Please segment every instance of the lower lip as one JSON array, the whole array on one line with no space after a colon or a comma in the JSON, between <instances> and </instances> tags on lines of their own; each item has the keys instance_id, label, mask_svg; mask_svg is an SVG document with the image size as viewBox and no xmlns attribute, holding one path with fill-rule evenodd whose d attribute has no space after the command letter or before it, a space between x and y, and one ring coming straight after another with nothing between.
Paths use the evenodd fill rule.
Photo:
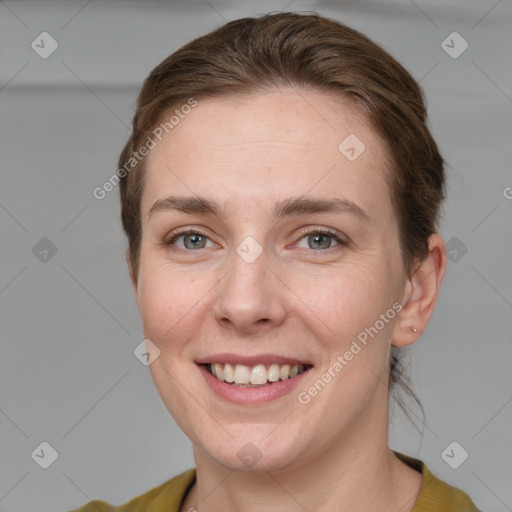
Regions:
<instances>
[{"instance_id":1,"label":"lower lip","mask_svg":"<svg viewBox=\"0 0 512 512\"><path fill-rule=\"evenodd\" d=\"M283 381L280 380L262 387L240 387L221 381L210 374L204 365L198 365L201 372L207 383L214 392L220 397L231 402L239 404L259 404L269 402L277 399L290 393L308 372L308 370L290 379Z\"/></svg>"}]
</instances>

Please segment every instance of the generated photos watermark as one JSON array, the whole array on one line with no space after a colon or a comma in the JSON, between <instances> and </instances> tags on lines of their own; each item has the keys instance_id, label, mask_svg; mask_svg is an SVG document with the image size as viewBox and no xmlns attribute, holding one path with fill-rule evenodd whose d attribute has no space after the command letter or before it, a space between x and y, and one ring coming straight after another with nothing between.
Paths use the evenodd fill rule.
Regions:
<instances>
[{"instance_id":1,"label":"generated photos watermark","mask_svg":"<svg viewBox=\"0 0 512 512\"><path fill-rule=\"evenodd\" d=\"M138 150L134 151L125 163L111 176L100 186L93 189L93 196L98 200L102 200L119 184L120 180L126 177L157 145L156 139L160 142L165 134L170 133L191 111L194 107L198 105L198 101L192 97L179 108L174 110L173 114L169 117L168 121L163 122L156 128L152 132L152 136L148 136Z\"/></svg>"},{"instance_id":2,"label":"generated photos watermark","mask_svg":"<svg viewBox=\"0 0 512 512\"><path fill-rule=\"evenodd\" d=\"M366 328L357 335L357 339L352 340L350 347L343 354L338 355L336 359L322 375L306 390L299 393L297 398L299 402L304 405L308 404L316 396L345 368L354 357L361 352L363 348L367 346L370 338L373 339L402 309L402 305L396 301L385 313L381 314L378 320L371 326Z\"/></svg>"}]
</instances>

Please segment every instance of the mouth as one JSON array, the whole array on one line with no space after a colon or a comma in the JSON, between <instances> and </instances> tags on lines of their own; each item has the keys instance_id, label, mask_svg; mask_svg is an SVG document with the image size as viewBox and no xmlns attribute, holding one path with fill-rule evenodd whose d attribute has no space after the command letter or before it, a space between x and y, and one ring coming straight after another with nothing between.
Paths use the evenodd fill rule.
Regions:
<instances>
[{"instance_id":1,"label":"mouth","mask_svg":"<svg viewBox=\"0 0 512 512\"><path fill-rule=\"evenodd\" d=\"M208 373L217 380L234 387L247 388L256 388L267 387L283 381L287 381L293 379L309 370L313 366L310 364L282 364L278 363L247 365L242 364L220 363L207 363L203 365Z\"/></svg>"}]
</instances>

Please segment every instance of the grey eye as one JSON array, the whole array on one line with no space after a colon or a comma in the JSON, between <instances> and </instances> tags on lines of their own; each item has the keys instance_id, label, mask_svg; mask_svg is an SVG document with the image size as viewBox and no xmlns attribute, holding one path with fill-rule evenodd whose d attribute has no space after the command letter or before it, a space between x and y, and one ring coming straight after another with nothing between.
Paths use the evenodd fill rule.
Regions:
<instances>
[{"instance_id":1,"label":"grey eye","mask_svg":"<svg viewBox=\"0 0 512 512\"><path fill-rule=\"evenodd\" d=\"M313 235L308 235L308 244L310 248L315 249L328 249L331 245L332 239L329 235L319 234Z\"/></svg>"},{"instance_id":2,"label":"grey eye","mask_svg":"<svg viewBox=\"0 0 512 512\"><path fill-rule=\"evenodd\" d=\"M169 246L174 246L181 250L191 250L202 249L208 247L213 247L215 244L205 235L199 232L189 231L191 232L186 232L178 233L165 244Z\"/></svg>"},{"instance_id":3,"label":"grey eye","mask_svg":"<svg viewBox=\"0 0 512 512\"><path fill-rule=\"evenodd\" d=\"M298 243L298 247L309 249L318 250L323 250L328 249L335 246L339 244L340 242L335 235L327 232L323 232L319 231L314 233L309 234L302 237Z\"/></svg>"},{"instance_id":4,"label":"grey eye","mask_svg":"<svg viewBox=\"0 0 512 512\"><path fill-rule=\"evenodd\" d=\"M196 233L183 235L182 234L184 247L188 249L198 249L206 247L206 242L207 238L202 235Z\"/></svg>"}]
</instances>

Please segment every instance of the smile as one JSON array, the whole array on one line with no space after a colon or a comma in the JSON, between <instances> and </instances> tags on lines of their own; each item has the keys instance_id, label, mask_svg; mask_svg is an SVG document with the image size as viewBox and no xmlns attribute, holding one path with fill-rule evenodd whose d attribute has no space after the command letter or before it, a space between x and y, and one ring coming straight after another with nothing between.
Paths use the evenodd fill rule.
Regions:
<instances>
[{"instance_id":1,"label":"smile","mask_svg":"<svg viewBox=\"0 0 512 512\"><path fill-rule=\"evenodd\" d=\"M279 381L284 381L292 379L308 370L312 365L298 364L293 365L276 363L268 364L258 364L250 366L241 364L219 363L205 364L208 373L220 381L236 386L243 387L264 387Z\"/></svg>"},{"instance_id":2,"label":"smile","mask_svg":"<svg viewBox=\"0 0 512 512\"><path fill-rule=\"evenodd\" d=\"M207 385L213 393L223 400L240 405L257 405L273 401L288 396L311 371L314 366L307 360L302 360L274 354L247 355L223 353L204 357L195 362Z\"/></svg>"}]
</instances>

